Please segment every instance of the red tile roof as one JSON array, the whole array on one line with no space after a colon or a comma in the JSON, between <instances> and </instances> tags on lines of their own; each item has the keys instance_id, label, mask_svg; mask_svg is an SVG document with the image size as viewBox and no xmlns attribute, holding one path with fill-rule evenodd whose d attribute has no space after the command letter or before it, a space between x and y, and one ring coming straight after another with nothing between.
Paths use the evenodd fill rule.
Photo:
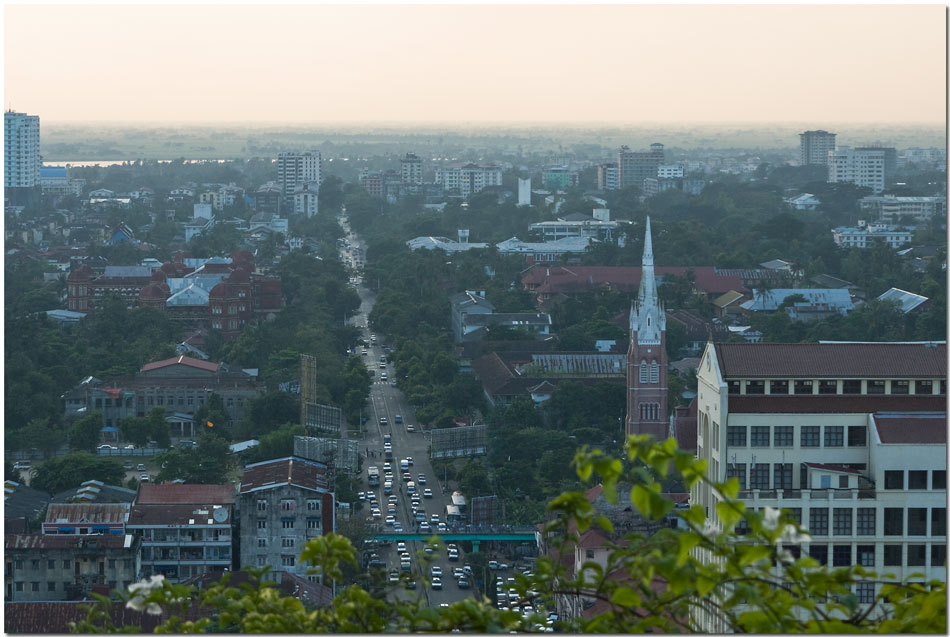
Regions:
<instances>
[{"instance_id":1,"label":"red tile roof","mask_svg":"<svg viewBox=\"0 0 950 637\"><path fill-rule=\"evenodd\" d=\"M941 411L946 408L946 397L939 395L888 395L875 394L865 395L729 395L729 413L871 413L881 411L919 412L932 412Z\"/></svg>"},{"instance_id":2,"label":"red tile roof","mask_svg":"<svg viewBox=\"0 0 950 637\"><path fill-rule=\"evenodd\" d=\"M716 343L716 353L722 373L725 379L751 378L947 378L947 355L946 344L930 345L911 343L800 343L793 344L774 343Z\"/></svg>"},{"instance_id":3,"label":"red tile roof","mask_svg":"<svg viewBox=\"0 0 950 637\"><path fill-rule=\"evenodd\" d=\"M191 505L232 504L236 501L236 491L233 484L189 484L163 483L157 484L147 483L140 485L135 504L187 504Z\"/></svg>"},{"instance_id":4,"label":"red tile roof","mask_svg":"<svg viewBox=\"0 0 950 637\"><path fill-rule=\"evenodd\" d=\"M148 372L153 370L178 364L213 372L217 371L219 366L215 363L204 361L186 356L180 356L146 364L140 370L140 372Z\"/></svg>"},{"instance_id":5,"label":"red tile roof","mask_svg":"<svg viewBox=\"0 0 950 637\"><path fill-rule=\"evenodd\" d=\"M613 266L570 266L572 267L535 265L522 273L522 283L525 288L534 290L541 294L563 294L580 293L597 287L609 287L622 291L633 292L638 289L643 268L636 266L617 267ZM721 274L712 266L685 267L681 266L657 266L654 271L658 277L671 274L683 277L689 269L693 271L696 289L705 293L720 295L733 290L743 292L749 291L744 285L741 277Z\"/></svg>"},{"instance_id":6,"label":"red tile roof","mask_svg":"<svg viewBox=\"0 0 950 637\"><path fill-rule=\"evenodd\" d=\"M947 444L947 421L946 412L938 414L873 414L873 420L882 444Z\"/></svg>"},{"instance_id":7,"label":"red tile roof","mask_svg":"<svg viewBox=\"0 0 950 637\"><path fill-rule=\"evenodd\" d=\"M46 634L70 634L69 622L84 619L87 615L87 608L91 601L84 602L10 602L4 604L4 629L6 633L13 634L41 633ZM113 623L118 627L139 627L141 633L152 633L158 625L166 621L173 614L178 614L182 620L193 621L212 614L213 608L194 603L190 605L187 611L183 613L176 609L169 610L163 609L162 615L154 615L126 608L124 604L112 604L110 611Z\"/></svg>"},{"instance_id":8,"label":"red tile roof","mask_svg":"<svg viewBox=\"0 0 950 637\"><path fill-rule=\"evenodd\" d=\"M290 485L310 490L326 490L329 486L327 478L327 466L321 463L296 457L289 457L246 465L240 487L241 494L261 489Z\"/></svg>"}]
</instances>

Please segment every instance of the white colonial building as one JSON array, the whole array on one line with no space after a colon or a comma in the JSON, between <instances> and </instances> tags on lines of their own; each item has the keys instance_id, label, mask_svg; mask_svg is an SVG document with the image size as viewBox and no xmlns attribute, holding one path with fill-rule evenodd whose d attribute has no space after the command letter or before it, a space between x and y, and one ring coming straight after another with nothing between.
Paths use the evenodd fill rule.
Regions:
<instances>
[{"instance_id":1,"label":"white colonial building","mask_svg":"<svg viewBox=\"0 0 950 637\"><path fill-rule=\"evenodd\" d=\"M850 248L869 248L874 240L884 241L890 247L895 249L912 241L912 233L906 230L901 230L897 227L881 223L874 223L868 224L864 221L859 221L857 227L847 227L843 226L832 229L833 240L839 247Z\"/></svg>"},{"instance_id":2,"label":"white colonial building","mask_svg":"<svg viewBox=\"0 0 950 637\"><path fill-rule=\"evenodd\" d=\"M698 368L696 455L709 463L709 477L719 482L734 477L740 482L740 499L756 511L770 506L787 510L809 531L810 542L794 547L793 554L805 553L832 567L861 565L879 574L894 574L899 580L920 572L926 579L946 579L946 343L857 343L798 344L708 344ZM706 508L709 518L718 526L717 495L708 485L698 484L690 495L691 503ZM879 582L861 582L855 590L859 603L870 603L879 589ZM726 632L713 616L700 611L695 618L706 631Z\"/></svg>"}]
</instances>

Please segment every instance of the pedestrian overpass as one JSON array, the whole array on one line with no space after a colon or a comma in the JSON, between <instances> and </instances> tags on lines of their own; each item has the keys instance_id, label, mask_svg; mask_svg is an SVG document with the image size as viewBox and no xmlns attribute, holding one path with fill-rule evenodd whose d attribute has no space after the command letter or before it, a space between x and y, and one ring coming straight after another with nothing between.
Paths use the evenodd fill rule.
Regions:
<instances>
[{"instance_id":1,"label":"pedestrian overpass","mask_svg":"<svg viewBox=\"0 0 950 637\"><path fill-rule=\"evenodd\" d=\"M522 528L500 528L480 530L450 531L441 534L434 532L427 533L418 531L406 532L398 532L394 531L378 533L373 536L376 540L385 542L400 541L428 541L431 537L447 542L456 542L461 541L472 542L474 552L478 552L480 543L484 541L531 542L539 543L539 537L537 531L532 526Z\"/></svg>"}]
</instances>

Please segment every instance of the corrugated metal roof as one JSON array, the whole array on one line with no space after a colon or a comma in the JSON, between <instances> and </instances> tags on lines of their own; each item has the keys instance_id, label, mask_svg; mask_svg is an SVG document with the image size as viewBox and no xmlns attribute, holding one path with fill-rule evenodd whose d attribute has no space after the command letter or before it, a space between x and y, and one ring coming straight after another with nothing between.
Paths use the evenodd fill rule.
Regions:
<instances>
[{"instance_id":1,"label":"corrugated metal roof","mask_svg":"<svg viewBox=\"0 0 950 637\"><path fill-rule=\"evenodd\" d=\"M573 353L545 353L532 355L532 361L546 371L567 374L623 375L626 371L626 357L622 354L595 354Z\"/></svg>"},{"instance_id":2,"label":"corrugated metal roof","mask_svg":"<svg viewBox=\"0 0 950 637\"><path fill-rule=\"evenodd\" d=\"M112 503L108 504L98 503L51 503L48 507L44 524L117 524L126 522L130 508L130 503Z\"/></svg>"},{"instance_id":3,"label":"corrugated metal roof","mask_svg":"<svg viewBox=\"0 0 950 637\"><path fill-rule=\"evenodd\" d=\"M6 551L15 550L25 550L85 548L90 549L98 547L112 549L126 548L126 534L80 535L42 535L38 534L24 535L7 535L5 537L4 547Z\"/></svg>"},{"instance_id":4,"label":"corrugated metal roof","mask_svg":"<svg viewBox=\"0 0 950 637\"><path fill-rule=\"evenodd\" d=\"M913 293L897 288L892 287L877 298L882 301L895 301L899 303L903 312L908 313L929 300L927 297Z\"/></svg>"},{"instance_id":5,"label":"corrugated metal roof","mask_svg":"<svg viewBox=\"0 0 950 637\"><path fill-rule=\"evenodd\" d=\"M106 266L104 271L103 278L139 278L150 279L152 272L151 268L142 266Z\"/></svg>"},{"instance_id":6,"label":"corrugated metal roof","mask_svg":"<svg viewBox=\"0 0 950 637\"><path fill-rule=\"evenodd\" d=\"M827 378L947 378L946 344L902 343L805 343L791 344L769 343L716 343L715 348L721 372L726 379L750 378L802 378L806 379Z\"/></svg>"}]
</instances>

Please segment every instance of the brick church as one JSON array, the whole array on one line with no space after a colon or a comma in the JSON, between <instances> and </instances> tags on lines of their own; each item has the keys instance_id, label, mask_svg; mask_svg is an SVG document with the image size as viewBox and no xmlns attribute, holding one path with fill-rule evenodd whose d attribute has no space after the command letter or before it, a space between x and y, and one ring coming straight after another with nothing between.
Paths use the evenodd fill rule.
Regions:
<instances>
[{"instance_id":1,"label":"brick church","mask_svg":"<svg viewBox=\"0 0 950 637\"><path fill-rule=\"evenodd\" d=\"M658 298L654 267L650 220L647 216L641 280L637 297L631 306L630 319L630 342L627 354L627 405L625 425L625 434L652 434L659 442L669 437L668 398L668 365L666 349L666 317L664 309Z\"/></svg>"}]
</instances>

